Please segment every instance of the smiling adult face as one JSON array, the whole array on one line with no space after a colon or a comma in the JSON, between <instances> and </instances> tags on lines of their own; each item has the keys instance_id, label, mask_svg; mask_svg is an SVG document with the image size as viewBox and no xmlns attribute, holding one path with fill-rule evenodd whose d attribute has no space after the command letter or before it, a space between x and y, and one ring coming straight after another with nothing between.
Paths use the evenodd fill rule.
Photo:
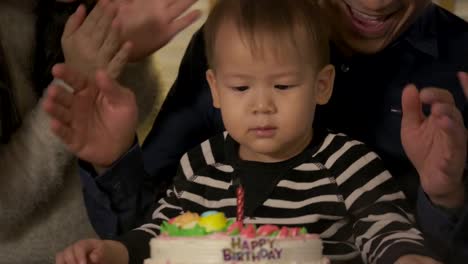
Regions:
<instances>
[{"instance_id":1,"label":"smiling adult face","mask_svg":"<svg viewBox=\"0 0 468 264\"><path fill-rule=\"evenodd\" d=\"M418 17L431 2L430 0L322 0L321 5L329 15L332 28L332 36L333 40L344 52L351 53L358 53L371 54L376 53L388 46L391 43Z\"/></svg>"}]
</instances>

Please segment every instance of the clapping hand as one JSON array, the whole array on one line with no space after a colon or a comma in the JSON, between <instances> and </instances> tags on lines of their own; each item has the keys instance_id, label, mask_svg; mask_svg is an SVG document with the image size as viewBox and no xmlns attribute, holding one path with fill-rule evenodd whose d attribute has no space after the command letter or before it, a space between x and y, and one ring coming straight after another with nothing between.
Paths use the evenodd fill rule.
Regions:
<instances>
[{"instance_id":1,"label":"clapping hand","mask_svg":"<svg viewBox=\"0 0 468 264\"><path fill-rule=\"evenodd\" d=\"M421 186L434 204L449 208L457 208L464 204L463 172L465 167L467 148L467 134L462 115L456 106L453 96L446 90L435 88L428 88L418 91L414 85L410 85L403 90L402 102L403 114L401 130L402 143L406 154L417 170L420 176ZM468 78L466 73L460 73L459 78L466 95L468 95ZM422 104L431 105L431 112L429 116L425 116L422 111Z\"/></svg>"},{"instance_id":2,"label":"clapping hand","mask_svg":"<svg viewBox=\"0 0 468 264\"><path fill-rule=\"evenodd\" d=\"M133 43L134 47L129 59L135 61L143 58L155 52L168 43L173 37L196 21L200 16L200 11L196 10L186 11L198 0L114 0L117 11L115 24L121 25L121 38ZM102 8L108 4L109 0L98 0L97 8ZM56 1L69 3L76 2L76 0L58 0ZM80 11L77 21L81 20L83 11ZM89 25L98 25L95 23L89 23ZM92 22L97 19L91 19ZM111 44L117 44L117 42Z\"/></svg>"},{"instance_id":3,"label":"clapping hand","mask_svg":"<svg viewBox=\"0 0 468 264\"><path fill-rule=\"evenodd\" d=\"M132 145L135 134L138 116L135 96L129 89L121 86L104 71L98 71L94 79L89 79L66 65L60 64L53 67L53 74L55 78L63 80L75 90L72 94L59 85L52 83L49 87L43 103L44 110L51 116L51 129L77 157L90 162L99 167L107 167L120 157Z\"/></svg>"},{"instance_id":4,"label":"clapping hand","mask_svg":"<svg viewBox=\"0 0 468 264\"><path fill-rule=\"evenodd\" d=\"M110 164L129 148L133 141L137 119L137 108L134 95L130 90L121 86L114 80L120 73L127 61L131 50L131 44L122 42L120 35L120 26L114 21L117 14L117 7L108 0L101 0L87 18L83 6L80 6L67 22L62 39L65 58L65 64L56 65L52 72L55 78L63 81L68 85L53 83L49 86L42 104L45 110L51 117L51 129L77 157L90 162L99 167L104 167ZM68 91L63 87L70 86L72 91Z\"/></svg>"},{"instance_id":5,"label":"clapping hand","mask_svg":"<svg viewBox=\"0 0 468 264\"><path fill-rule=\"evenodd\" d=\"M87 77L94 78L95 70L102 69L107 71L112 78L117 78L125 64L131 50L131 42L124 42L120 32L121 28L116 19L117 13L117 5L107 0L100 0L87 17L84 5L80 5L76 12L67 21L61 40L66 64Z\"/></svg>"},{"instance_id":6,"label":"clapping hand","mask_svg":"<svg viewBox=\"0 0 468 264\"><path fill-rule=\"evenodd\" d=\"M134 47L130 56L131 61L137 60L143 58L159 49L165 45L178 33L190 25L200 17L200 10L192 10L184 14L197 0L116 0L119 7L117 19L122 26L122 34L125 39L133 43Z\"/></svg>"}]
</instances>

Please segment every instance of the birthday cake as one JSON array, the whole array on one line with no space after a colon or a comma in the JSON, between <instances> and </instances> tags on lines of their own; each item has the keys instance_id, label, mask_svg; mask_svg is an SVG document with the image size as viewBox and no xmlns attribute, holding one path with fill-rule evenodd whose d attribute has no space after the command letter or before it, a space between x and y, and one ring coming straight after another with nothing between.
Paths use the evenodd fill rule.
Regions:
<instances>
[{"instance_id":1,"label":"birthday cake","mask_svg":"<svg viewBox=\"0 0 468 264\"><path fill-rule=\"evenodd\" d=\"M188 264L249 263L291 263L324 264L329 263L328 259L322 256L322 242L318 235L308 234L306 228L290 228L271 225L257 226L226 219L223 213L209 211L200 216L195 213L186 213L163 223L161 227L161 235L150 241L151 258L146 260L144 264Z\"/></svg>"}]
</instances>

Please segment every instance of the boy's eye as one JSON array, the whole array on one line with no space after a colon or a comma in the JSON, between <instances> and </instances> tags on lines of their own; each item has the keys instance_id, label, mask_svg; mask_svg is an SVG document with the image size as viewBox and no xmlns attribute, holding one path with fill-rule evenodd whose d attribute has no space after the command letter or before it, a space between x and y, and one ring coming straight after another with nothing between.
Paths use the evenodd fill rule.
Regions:
<instances>
[{"instance_id":1,"label":"boy's eye","mask_svg":"<svg viewBox=\"0 0 468 264\"><path fill-rule=\"evenodd\" d=\"M247 86L235 86L231 88L234 89L236 91L242 92L245 91L250 87Z\"/></svg>"},{"instance_id":2,"label":"boy's eye","mask_svg":"<svg viewBox=\"0 0 468 264\"><path fill-rule=\"evenodd\" d=\"M285 90L293 87L296 85L276 85L273 87L280 90Z\"/></svg>"}]
</instances>

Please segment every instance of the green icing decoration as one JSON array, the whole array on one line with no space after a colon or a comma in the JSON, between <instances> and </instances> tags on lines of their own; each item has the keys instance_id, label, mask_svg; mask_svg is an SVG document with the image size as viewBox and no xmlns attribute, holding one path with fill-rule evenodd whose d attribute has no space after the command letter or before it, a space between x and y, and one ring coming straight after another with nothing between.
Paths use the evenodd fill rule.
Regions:
<instances>
[{"instance_id":1,"label":"green icing decoration","mask_svg":"<svg viewBox=\"0 0 468 264\"><path fill-rule=\"evenodd\" d=\"M236 236L240 234L240 230L239 229L234 229L231 233L227 234L231 236Z\"/></svg>"},{"instance_id":2,"label":"green icing decoration","mask_svg":"<svg viewBox=\"0 0 468 264\"><path fill-rule=\"evenodd\" d=\"M279 235L279 230L273 232L268 236L273 237L277 237L278 233Z\"/></svg>"},{"instance_id":3,"label":"green icing decoration","mask_svg":"<svg viewBox=\"0 0 468 264\"><path fill-rule=\"evenodd\" d=\"M203 227L198 226L200 225L195 225L193 228L189 229L182 229L176 226L177 225L170 224L164 221L161 227L161 232L166 234L170 236L177 237L181 236L183 237L187 237L204 236L208 234Z\"/></svg>"},{"instance_id":4,"label":"green icing decoration","mask_svg":"<svg viewBox=\"0 0 468 264\"><path fill-rule=\"evenodd\" d=\"M228 231L227 230L231 225L235 223L235 220L233 219L228 219L226 223L226 225L224 229L224 231Z\"/></svg>"},{"instance_id":5,"label":"green icing decoration","mask_svg":"<svg viewBox=\"0 0 468 264\"><path fill-rule=\"evenodd\" d=\"M171 235L175 233L176 233L179 228L177 226L170 224L169 223L164 221L162 225L161 226L161 233L165 233L166 234Z\"/></svg>"},{"instance_id":6,"label":"green icing decoration","mask_svg":"<svg viewBox=\"0 0 468 264\"><path fill-rule=\"evenodd\" d=\"M173 224L169 224L166 220L161 226L161 232L170 236L177 237L190 237L205 236L216 232L207 232L204 227L202 227L197 224L192 228L188 229L183 229ZM235 223L235 219L228 219L225 226L221 232L226 232L231 225ZM240 235L240 229L235 229L227 235L234 236ZM299 230L299 234L303 235L308 234L307 228L303 227ZM278 230L271 233L268 237L277 237L280 231ZM254 228L257 229L256 225L254 225Z\"/></svg>"}]
</instances>

